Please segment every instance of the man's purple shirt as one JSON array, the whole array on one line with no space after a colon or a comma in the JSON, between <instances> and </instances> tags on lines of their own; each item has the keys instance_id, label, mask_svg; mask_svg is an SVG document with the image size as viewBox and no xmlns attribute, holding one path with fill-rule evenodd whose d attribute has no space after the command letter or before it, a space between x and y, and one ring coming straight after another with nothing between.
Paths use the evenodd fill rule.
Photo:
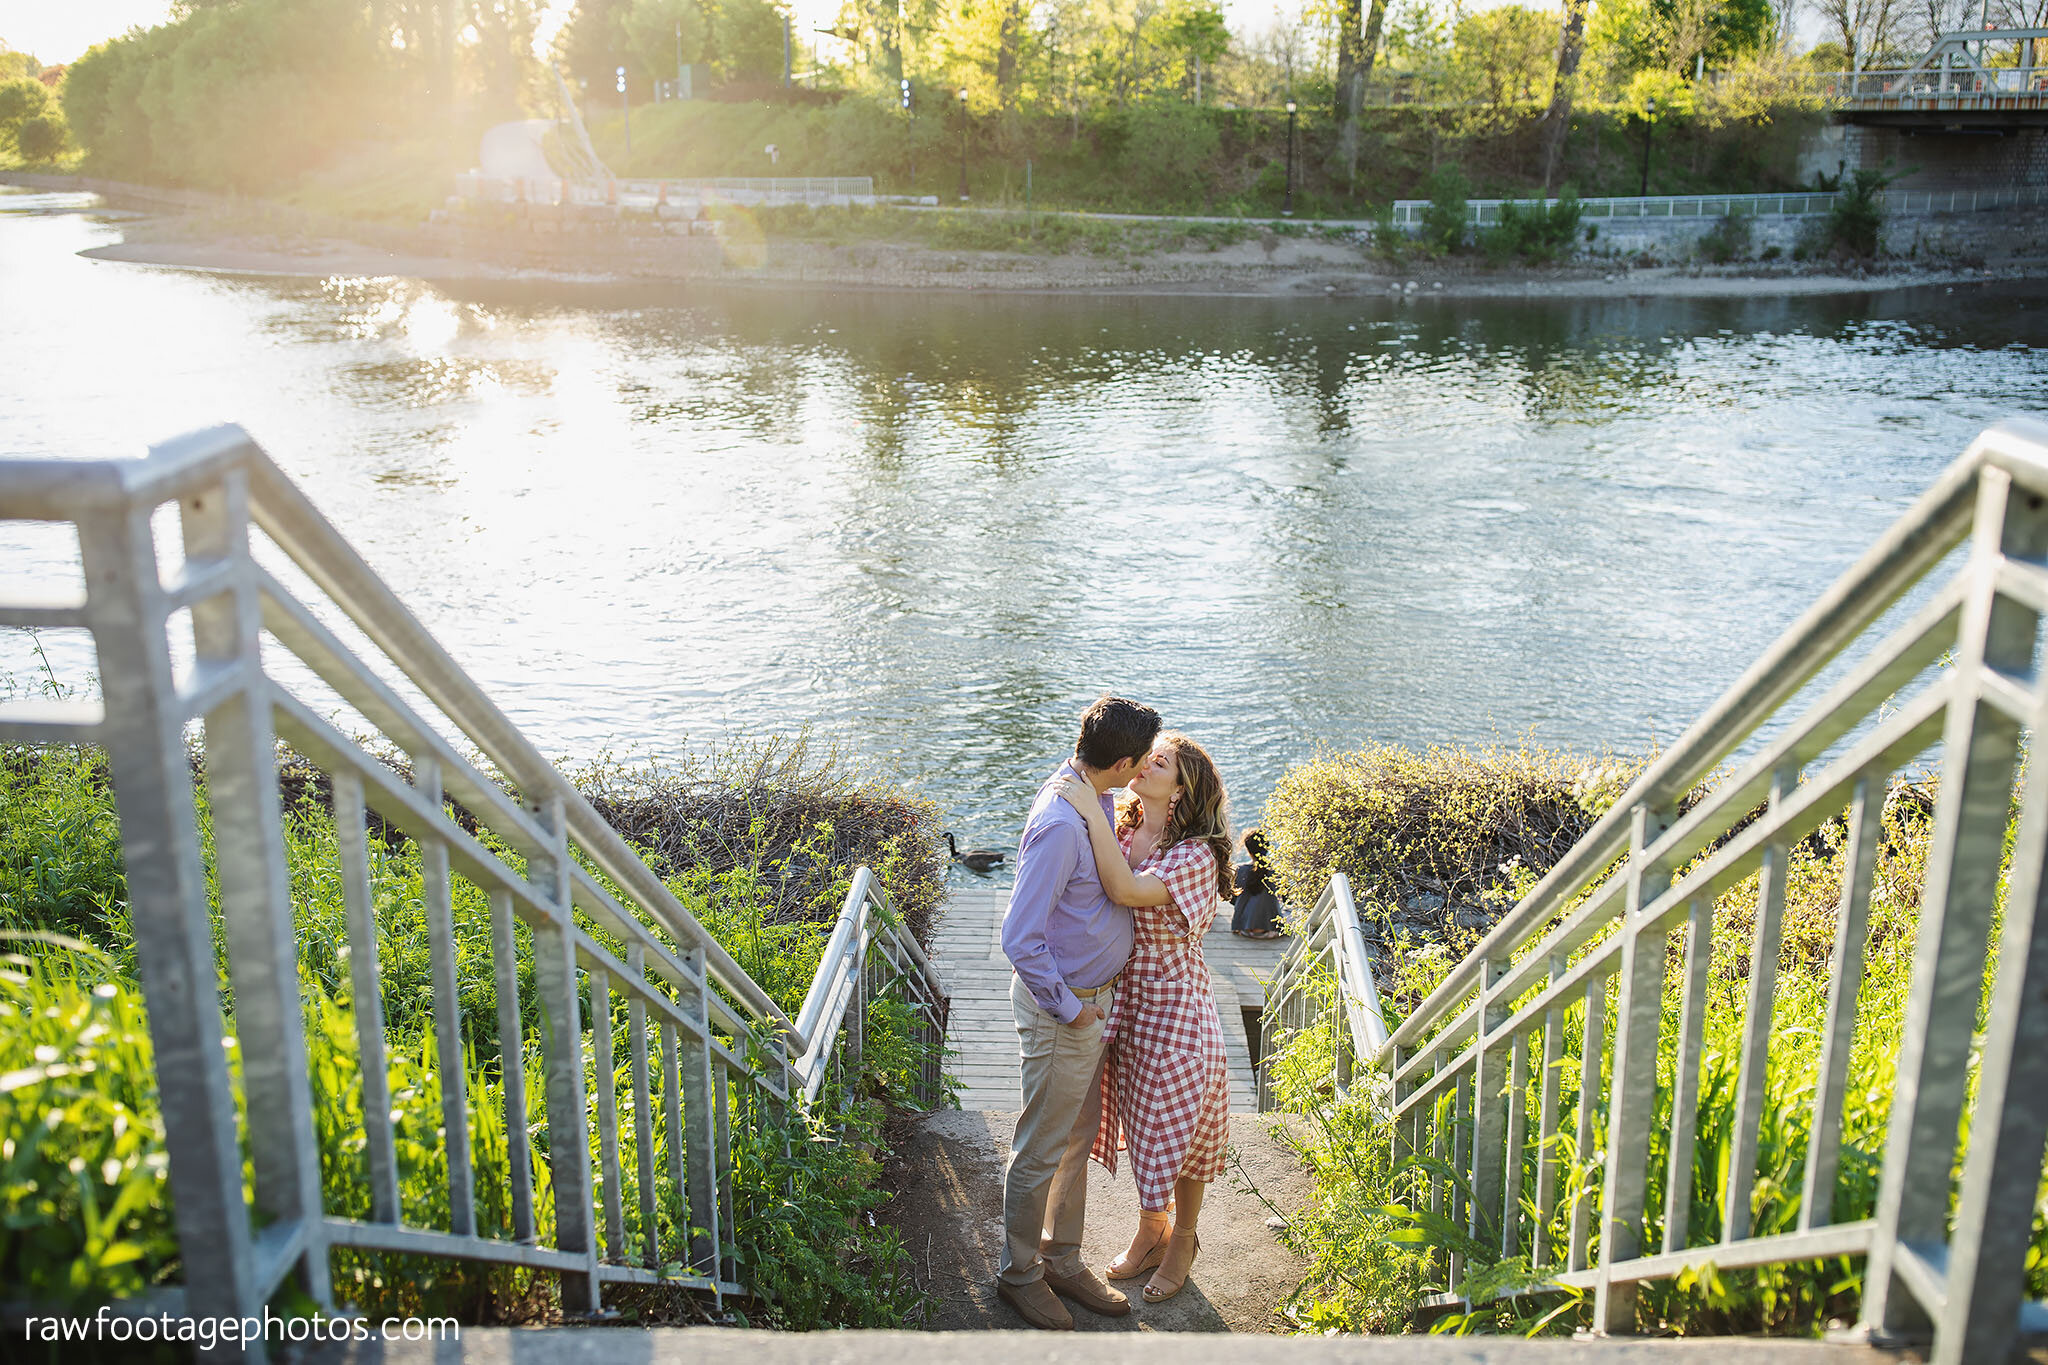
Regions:
<instances>
[{"instance_id":1,"label":"man's purple shirt","mask_svg":"<svg viewBox=\"0 0 2048 1365\"><path fill-rule=\"evenodd\" d=\"M1002 949L1038 1004L1065 1024L1078 1016L1083 1004L1070 987L1092 989L1108 982L1122 970L1131 955L1134 933L1131 911L1112 902L1101 885L1083 816L1058 795L1056 785L1065 776L1085 781L1071 762L1063 764L1041 790L1025 823L1016 864L1016 878L1002 930ZM1107 795L1100 797L1104 813L1114 819L1113 803Z\"/></svg>"}]
</instances>

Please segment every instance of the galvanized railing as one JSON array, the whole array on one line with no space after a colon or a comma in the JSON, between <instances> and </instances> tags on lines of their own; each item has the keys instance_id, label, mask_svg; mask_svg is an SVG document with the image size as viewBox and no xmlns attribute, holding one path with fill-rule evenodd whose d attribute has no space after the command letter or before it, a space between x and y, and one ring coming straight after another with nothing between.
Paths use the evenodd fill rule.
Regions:
<instances>
[{"instance_id":1,"label":"galvanized railing","mask_svg":"<svg viewBox=\"0 0 2048 1365\"><path fill-rule=\"evenodd\" d=\"M1866 1257L1863 1326L1879 1338L1933 1332L1936 1362L2002 1360L2023 1321L2043 1320L2022 1289L2048 1131L2048 772L2024 765L2025 738L2048 722L2048 685L2038 659L2048 599L2048 424L2019 420L1994 426L1628 791L1373 1052L1371 1026L1350 1028L1399 1150L1432 1157L1416 1196L1502 1255L1526 1254L1551 1286L1592 1289L1598 1330L1631 1331L1638 1285L1709 1265L1724 1270L1838 1257ZM1938 753L1939 786L1875 1203L1868 1217L1834 1222L1850 1044L1858 1013L1882 814L1889 777ZM1845 816L1844 869L1795 1230L1754 1236L1759 1193L1758 1159L1791 849L1823 826ZM1713 938L1741 932L1750 953L1719 1240L1696 1241L1688 1227ZM1670 1120L1661 1245L1645 1247L1652 1124L1668 1099ZM1560 1076L1580 1076L1574 1133L1583 1191L1565 1210ZM1715 921L1716 899L1753 877L1759 887L1751 926ZM1285 975L1266 1012L1276 1035L1303 1024L1300 987ZM1371 979L1364 938L1340 931L1327 939L1352 979ZM1795 713L1794 700L1853 645L1859 647L1821 697ZM1933 592L1903 624L1876 638L1888 610L1923 584ZM1667 988L1678 1005L1668 1084L1659 1074ZM1708 774L1733 761L1736 769L1690 809L1680 804ZM2013 800L2020 810L2005 880L2000 865ZM1350 897L1335 887L1325 900L1341 928ZM1684 925L1683 954L1666 980L1671 935ZM1968 545L1953 574L1931 583L1953 549ZM1976 1027L1991 962L1985 1028Z\"/></svg>"},{"instance_id":2,"label":"galvanized railing","mask_svg":"<svg viewBox=\"0 0 2048 1365\"><path fill-rule=\"evenodd\" d=\"M690 210L725 205L873 206L877 200L872 177L740 177L680 179L578 178L506 179L466 173L457 177L457 193L464 199L478 202Z\"/></svg>"},{"instance_id":3,"label":"galvanized railing","mask_svg":"<svg viewBox=\"0 0 2048 1365\"><path fill-rule=\"evenodd\" d=\"M237 427L176 439L137 461L0 460L0 520L67 523L76 530L83 582L78 593L34 602L0 582L0 625L91 632L103 698L0 705L0 742L104 745L113 775L139 963L156 1061L183 1274L180 1311L193 1316L255 1317L288 1274L330 1307L329 1250L343 1247L519 1265L558 1274L565 1312L597 1312L605 1283L667 1283L724 1295L746 1289L733 1255L732 1130L815 1102L833 1069L860 1061L868 1000L889 991L914 1008L926 1060L914 1086L921 1104L939 1100L946 1000L930 965L867 868L858 870L799 1019L793 1022L464 672L316 508ZM330 775L362 1082L370 1215L347 1219L324 1209L276 763L278 738ZM445 1226L417 1227L401 1217L366 810L418 843L429 942L449 1213ZM510 1227L478 1226L451 893L458 876L487 894L500 1046ZM515 922L531 934L554 1228L536 1227ZM203 722L204 761L233 1010L221 1009L205 862L184 731ZM410 758L410 784L297 694L318 679ZM618 1075L626 1072L639 1205L631 1219L623 1201ZM182 530L182 556L157 545L151 516L173 504ZM661 1244L663 1189L677 1191L676 1247ZM192 663L174 674L173 630L189 615ZM341 617L382 657L374 668L336 633ZM263 559L313 584L314 605L294 594ZM461 754L449 735L462 735L517 795ZM458 824L448 801L457 801L496 844ZM253 1203L243 1193L244 1152L254 1163ZM243 1129L227 1042L238 1052ZM628 1061L613 1055L621 1013Z\"/></svg>"},{"instance_id":4,"label":"galvanized railing","mask_svg":"<svg viewBox=\"0 0 2048 1365\"><path fill-rule=\"evenodd\" d=\"M1611 197L1578 199L1581 216L1586 219L1768 217L1820 216L1832 211L1841 198L1836 191L1799 191L1786 193ZM1987 211L2014 207L2048 205L2048 187L2014 187L1989 190L1883 191L1878 199L1886 214L1898 215ZM1499 221L1502 205L1511 203L1525 209L1544 208L1558 201L1542 199L1516 200L1467 200L1466 222L1488 226ZM1404 230L1421 226L1430 207L1430 200L1394 201L1391 220Z\"/></svg>"},{"instance_id":5,"label":"galvanized railing","mask_svg":"<svg viewBox=\"0 0 2048 1365\"><path fill-rule=\"evenodd\" d=\"M1389 1036L1373 970L1373 955L1369 950L1348 877L1337 872L1295 933L1267 989L1261 1036L1286 1036L1316 1027L1327 1021L1332 1031L1334 1093L1341 1099L1349 1096L1357 1063L1375 1060ZM1270 1068L1261 1065L1257 1070L1258 1106L1262 1111L1277 1107ZM1326 1015L1320 989L1326 984L1336 992Z\"/></svg>"}]
</instances>

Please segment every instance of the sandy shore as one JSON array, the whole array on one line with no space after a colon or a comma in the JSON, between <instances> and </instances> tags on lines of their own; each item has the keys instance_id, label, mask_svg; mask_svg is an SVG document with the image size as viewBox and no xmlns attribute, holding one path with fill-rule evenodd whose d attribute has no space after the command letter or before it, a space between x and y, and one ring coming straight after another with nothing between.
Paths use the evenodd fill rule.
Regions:
<instances>
[{"instance_id":1,"label":"sandy shore","mask_svg":"<svg viewBox=\"0 0 2048 1365\"><path fill-rule=\"evenodd\" d=\"M285 277L394 276L444 280L718 283L817 289L926 289L1046 293L1257 296L1423 295L1460 298L1761 297L1841 294L2048 277L2048 256L2012 255L1936 269L1902 261L1843 270L1795 264L1637 267L1617 262L1587 262L1547 268L1492 268L1466 257L1392 265L1345 241L1286 237L1264 232L1230 246L1111 255L946 250L890 241L831 244L816 241L607 232L487 232L441 224L413 227L325 219L247 201L179 204L137 199L119 210L125 240L82 253L102 260L204 271Z\"/></svg>"},{"instance_id":2,"label":"sandy shore","mask_svg":"<svg viewBox=\"0 0 2048 1365\"><path fill-rule=\"evenodd\" d=\"M288 277L397 276L428 279L616 282L648 280L818 288L875 288L1262 296L1412 294L1466 298L1754 297L1826 295L2048 277L2048 260L2016 260L1981 268L1924 269L1900 265L1844 272L1732 267L1570 266L1544 270L1463 268L1451 263L1418 263L1410 268L1393 267L1314 243L1286 242L1270 253L1251 243L1215 252L1162 252L1120 263L1096 257L941 251L891 243L841 247L773 240L748 244L740 251L711 240L615 244L591 251L452 241L440 250L321 237L194 233L188 224L168 233L142 223L128 240L82 253L96 259L215 272Z\"/></svg>"}]
</instances>

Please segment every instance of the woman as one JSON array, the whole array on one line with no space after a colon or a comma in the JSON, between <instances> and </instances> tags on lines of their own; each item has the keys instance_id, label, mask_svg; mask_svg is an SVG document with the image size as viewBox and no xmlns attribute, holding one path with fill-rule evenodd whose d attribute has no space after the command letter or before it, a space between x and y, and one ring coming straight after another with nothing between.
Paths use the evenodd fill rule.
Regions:
<instances>
[{"instance_id":1,"label":"woman","mask_svg":"<svg viewBox=\"0 0 2048 1365\"><path fill-rule=\"evenodd\" d=\"M1284 937L1279 925L1282 912L1279 902L1271 889L1271 875L1268 863L1269 847L1263 832L1255 827L1244 835L1243 842L1248 861L1236 867L1237 890L1231 926L1233 934L1249 939L1272 940Z\"/></svg>"},{"instance_id":2,"label":"woman","mask_svg":"<svg viewBox=\"0 0 2048 1365\"><path fill-rule=\"evenodd\" d=\"M1130 1278L1157 1267L1142 1292L1146 1303L1164 1302L1183 1288L1198 1250L1197 1222L1207 1183L1224 1173L1228 1136L1228 1074L1223 1032L1200 944L1232 886L1224 787L1209 754L1183 735L1163 733L1141 765L1112 829L1089 785L1069 780L1060 793L1087 820L1099 877L1110 898L1133 909L1136 942L1104 1029L1110 1045L1103 1072L1103 1120L1092 1155L1114 1172L1118 1150L1127 1148L1140 1202L1140 1224L1131 1244L1108 1268L1110 1278Z\"/></svg>"}]
</instances>

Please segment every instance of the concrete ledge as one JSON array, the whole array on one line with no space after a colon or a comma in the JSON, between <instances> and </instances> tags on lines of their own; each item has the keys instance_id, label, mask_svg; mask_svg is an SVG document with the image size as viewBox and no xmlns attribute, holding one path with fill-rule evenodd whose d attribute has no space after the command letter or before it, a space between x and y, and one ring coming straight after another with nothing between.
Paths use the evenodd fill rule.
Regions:
<instances>
[{"instance_id":1,"label":"concrete ledge","mask_svg":"<svg viewBox=\"0 0 2048 1365\"><path fill-rule=\"evenodd\" d=\"M912 1365L916 1362L1027 1362L1031 1365L1102 1365L1108 1361L1164 1365L1325 1365L1332 1362L1389 1365L1545 1365L1584 1361L1618 1365L1707 1365L1724 1361L1742 1365L1895 1365L1915 1358L1860 1345L1808 1341L1717 1338L1674 1340L1544 1340L1410 1336L1348 1337L1274 1337L1149 1332L1118 1337L1113 1348L1080 1334L1013 1331L920 1333L839 1331L803 1334L702 1327L644 1330L627 1328L469 1329L455 1342L353 1346L298 1357L309 1365L675 1365Z\"/></svg>"}]
</instances>

